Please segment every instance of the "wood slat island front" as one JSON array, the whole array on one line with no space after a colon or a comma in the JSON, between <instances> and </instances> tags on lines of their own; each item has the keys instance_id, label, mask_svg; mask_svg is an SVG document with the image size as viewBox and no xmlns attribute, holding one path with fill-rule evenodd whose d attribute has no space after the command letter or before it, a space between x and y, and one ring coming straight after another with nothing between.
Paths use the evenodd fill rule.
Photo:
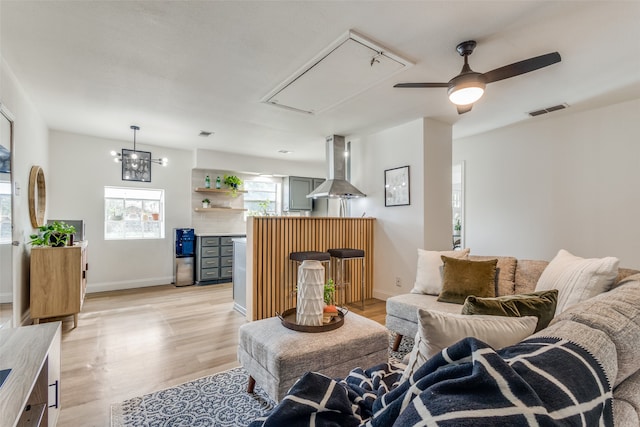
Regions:
<instances>
[{"instance_id":1,"label":"wood slat island front","mask_svg":"<svg viewBox=\"0 0 640 427\"><path fill-rule=\"evenodd\" d=\"M365 299L371 298L373 290L373 269L374 237L373 229L376 218L332 218L310 217L248 217L247 225L247 320L257 320L271 317L288 309L295 300L291 294L295 289L297 263L289 260L289 253L303 251L324 251L334 248L350 248L365 250ZM359 260L345 262L346 280L352 284L348 289L347 300L357 302L361 300L361 265ZM336 267L335 262L332 266L332 274L335 278Z\"/></svg>"}]
</instances>

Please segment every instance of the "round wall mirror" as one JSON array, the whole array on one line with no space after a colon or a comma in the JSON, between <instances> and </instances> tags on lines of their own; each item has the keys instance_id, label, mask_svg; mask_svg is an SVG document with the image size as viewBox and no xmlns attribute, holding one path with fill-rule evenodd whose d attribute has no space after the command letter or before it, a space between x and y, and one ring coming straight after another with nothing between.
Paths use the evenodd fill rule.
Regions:
<instances>
[{"instance_id":1,"label":"round wall mirror","mask_svg":"<svg viewBox=\"0 0 640 427\"><path fill-rule=\"evenodd\" d=\"M46 189L44 173L40 166L32 166L30 171L29 182L28 197L30 218L32 226L36 228L44 225L45 212L46 206Z\"/></svg>"}]
</instances>

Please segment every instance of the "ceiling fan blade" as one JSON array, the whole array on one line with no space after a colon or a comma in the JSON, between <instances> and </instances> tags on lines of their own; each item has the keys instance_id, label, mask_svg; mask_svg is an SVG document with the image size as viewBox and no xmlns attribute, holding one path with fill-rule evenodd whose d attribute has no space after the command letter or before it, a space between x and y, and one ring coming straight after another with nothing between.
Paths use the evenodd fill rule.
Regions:
<instances>
[{"instance_id":1,"label":"ceiling fan blade","mask_svg":"<svg viewBox=\"0 0 640 427\"><path fill-rule=\"evenodd\" d=\"M467 105L459 105L455 106L457 107L458 114L463 114L468 112L472 110L473 104L469 104Z\"/></svg>"},{"instance_id":2,"label":"ceiling fan blade","mask_svg":"<svg viewBox=\"0 0 640 427\"><path fill-rule=\"evenodd\" d=\"M484 73L487 83L498 81L509 78L540 69L561 61L561 58L558 52L553 52L551 53L531 58L498 68L488 72Z\"/></svg>"},{"instance_id":3,"label":"ceiling fan blade","mask_svg":"<svg viewBox=\"0 0 640 427\"><path fill-rule=\"evenodd\" d=\"M446 88L448 87L448 83L399 83L395 85L393 87L402 88Z\"/></svg>"}]
</instances>

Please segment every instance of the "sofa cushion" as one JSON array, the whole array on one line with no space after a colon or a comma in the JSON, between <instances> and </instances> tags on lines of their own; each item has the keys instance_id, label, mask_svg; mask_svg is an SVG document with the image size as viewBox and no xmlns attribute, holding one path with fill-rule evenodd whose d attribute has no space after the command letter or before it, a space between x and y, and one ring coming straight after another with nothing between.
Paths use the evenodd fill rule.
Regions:
<instances>
[{"instance_id":1,"label":"sofa cushion","mask_svg":"<svg viewBox=\"0 0 640 427\"><path fill-rule=\"evenodd\" d=\"M551 290L525 294L510 295L493 298L482 298L471 295L467 297L462 309L462 314L471 315L491 315L515 317L530 316L536 316L538 320L536 328L536 332L548 326L554 316L557 300L557 290Z\"/></svg>"},{"instance_id":2,"label":"sofa cushion","mask_svg":"<svg viewBox=\"0 0 640 427\"><path fill-rule=\"evenodd\" d=\"M459 314L461 307L459 304L455 304L438 301L436 296L430 295L404 294L387 298L386 311L387 315L390 315L418 323L417 314L417 310L420 308L428 310L434 310L444 312Z\"/></svg>"},{"instance_id":3,"label":"sofa cushion","mask_svg":"<svg viewBox=\"0 0 640 427\"><path fill-rule=\"evenodd\" d=\"M537 283L542 273L549 263L548 261L540 260L526 260L518 259L515 275L515 283L514 294L530 293L536 290Z\"/></svg>"},{"instance_id":4,"label":"sofa cushion","mask_svg":"<svg viewBox=\"0 0 640 427\"><path fill-rule=\"evenodd\" d=\"M635 427L640 425L640 369L613 390L613 399L614 425L628 427Z\"/></svg>"},{"instance_id":5,"label":"sofa cushion","mask_svg":"<svg viewBox=\"0 0 640 427\"><path fill-rule=\"evenodd\" d=\"M439 295L442 288L442 270L443 262L441 258L442 255L454 258L466 258L470 252L469 248L458 251L429 251L418 248L418 257L416 273L416 280L410 293L422 294Z\"/></svg>"},{"instance_id":6,"label":"sofa cushion","mask_svg":"<svg viewBox=\"0 0 640 427\"><path fill-rule=\"evenodd\" d=\"M443 278L442 291L438 297L438 301L460 304L463 304L467 296L472 295L483 297L495 297L495 284L497 259L482 261L473 261L453 258L442 256L443 264Z\"/></svg>"},{"instance_id":7,"label":"sofa cushion","mask_svg":"<svg viewBox=\"0 0 640 427\"><path fill-rule=\"evenodd\" d=\"M403 374L402 380L409 378L423 363L443 349L469 336L475 337L497 349L515 344L533 333L538 319L532 316L518 318L497 316L470 316L419 309L417 315L419 322L414 344L407 366Z\"/></svg>"},{"instance_id":8,"label":"sofa cushion","mask_svg":"<svg viewBox=\"0 0 640 427\"><path fill-rule=\"evenodd\" d=\"M562 248L541 274L536 287L536 291L558 289L558 301L555 314L559 314L567 308L610 289L617 276L619 260L613 257L587 259L575 256Z\"/></svg>"},{"instance_id":9,"label":"sofa cushion","mask_svg":"<svg viewBox=\"0 0 640 427\"><path fill-rule=\"evenodd\" d=\"M496 296L511 295L515 293L515 278L517 266L517 260L515 257L497 256L482 256L474 255L468 257L469 260L476 261L483 261L497 259L496 270L496 283L495 294Z\"/></svg>"},{"instance_id":10,"label":"sofa cushion","mask_svg":"<svg viewBox=\"0 0 640 427\"><path fill-rule=\"evenodd\" d=\"M640 274L625 279L625 283L608 292L601 294L568 309L556 317L554 321L569 320L586 325L592 328L597 329L607 334L616 347L618 370L616 378L613 385L616 386L640 369L640 352L638 348L640 341Z\"/></svg>"}]
</instances>

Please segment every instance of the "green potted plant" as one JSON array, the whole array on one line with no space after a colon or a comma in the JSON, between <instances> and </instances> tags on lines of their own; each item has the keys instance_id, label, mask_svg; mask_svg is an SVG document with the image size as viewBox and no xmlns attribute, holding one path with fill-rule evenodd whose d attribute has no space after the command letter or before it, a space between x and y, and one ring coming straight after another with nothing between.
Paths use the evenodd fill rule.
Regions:
<instances>
[{"instance_id":1,"label":"green potted plant","mask_svg":"<svg viewBox=\"0 0 640 427\"><path fill-rule=\"evenodd\" d=\"M323 298L326 305L334 305L335 303L335 284L333 280L334 279L329 279L327 283L324 286L324 291Z\"/></svg>"},{"instance_id":2,"label":"green potted plant","mask_svg":"<svg viewBox=\"0 0 640 427\"><path fill-rule=\"evenodd\" d=\"M229 192L232 197L237 197L239 188L243 183L241 179L234 175L224 175L224 178L223 183L229 188Z\"/></svg>"},{"instance_id":3,"label":"green potted plant","mask_svg":"<svg viewBox=\"0 0 640 427\"><path fill-rule=\"evenodd\" d=\"M455 233L453 234L460 235L461 229L461 222L459 218L457 218L455 223L454 228Z\"/></svg>"},{"instance_id":4,"label":"green potted plant","mask_svg":"<svg viewBox=\"0 0 640 427\"><path fill-rule=\"evenodd\" d=\"M269 214L268 210L270 206L270 202L269 200L266 200L258 202L258 206L260 209L259 214L262 216L268 216Z\"/></svg>"},{"instance_id":5,"label":"green potted plant","mask_svg":"<svg viewBox=\"0 0 640 427\"><path fill-rule=\"evenodd\" d=\"M205 208L209 208L210 204L210 200L207 198L206 198L202 200L202 207Z\"/></svg>"},{"instance_id":6,"label":"green potted plant","mask_svg":"<svg viewBox=\"0 0 640 427\"><path fill-rule=\"evenodd\" d=\"M49 224L38 227L38 233L30 235L31 240L29 243L34 246L45 246L60 247L73 244L73 235L76 231L75 227L62 222L55 221L53 224Z\"/></svg>"}]
</instances>

